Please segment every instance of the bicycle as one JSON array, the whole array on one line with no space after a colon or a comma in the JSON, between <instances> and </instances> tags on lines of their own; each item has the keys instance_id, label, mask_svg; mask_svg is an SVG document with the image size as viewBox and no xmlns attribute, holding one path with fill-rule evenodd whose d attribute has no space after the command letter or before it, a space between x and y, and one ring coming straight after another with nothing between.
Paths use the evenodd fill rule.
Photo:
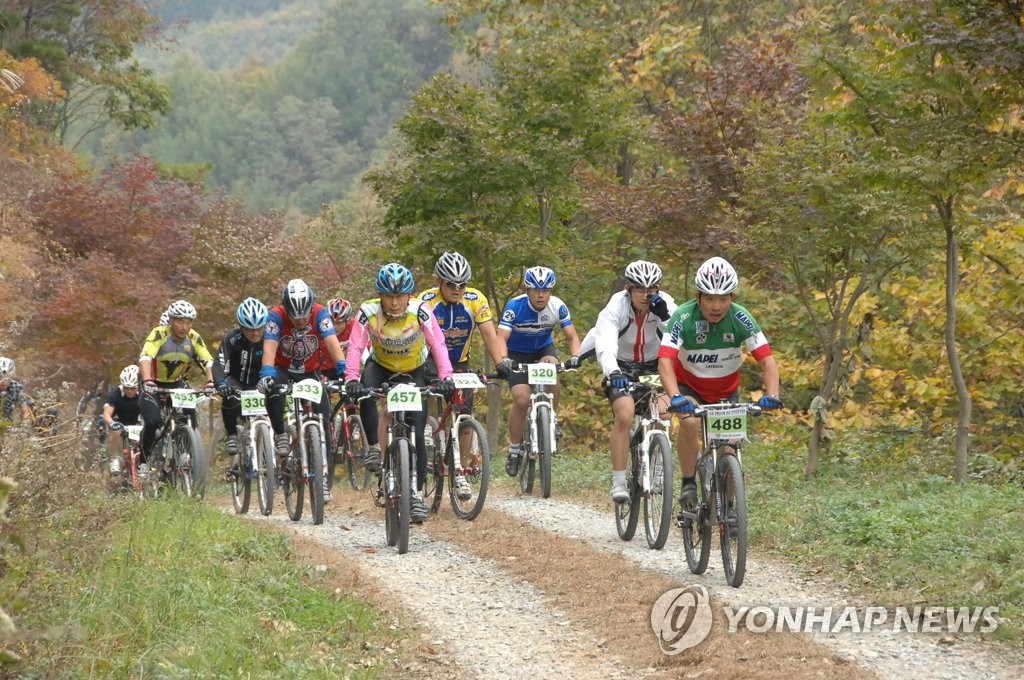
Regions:
<instances>
[{"instance_id":1,"label":"bicycle","mask_svg":"<svg viewBox=\"0 0 1024 680\"><path fill-rule=\"evenodd\" d=\"M324 520L325 486L324 480L327 470L324 448L326 440L324 424L319 408L324 388L338 390L336 381L325 384L317 380L309 378L276 388L281 393L289 392L286 402L286 418L290 420L287 425L290 441L289 455L277 458L277 481L283 490L287 512L291 521L299 521L303 515L304 490L308 485L310 508L314 525L322 524Z\"/></svg>"},{"instance_id":2,"label":"bicycle","mask_svg":"<svg viewBox=\"0 0 1024 680\"><path fill-rule=\"evenodd\" d=\"M276 461L274 455L273 433L269 417L266 411L264 395L256 390L239 390L233 396L241 401L241 419L238 425L240 453L234 457L235 468L227 474L231 483L233 505L237 514L246 514L250 506L252 481L256 479L259 508L262 515L268 516L272 513L276 484Z\"/></svg>"},{"instance_id":3,"label":"bicycle","mask_svg":"<svg viewBox=\"0 0 1024 680\"><path fill-rule=\"evenodd\" d=\"M702 448L697 461L698 505L694 508L683 508L678 523L683 532L683 540L688 567L693 574L700 574L705 571L709 560L712 525L718 524L721 554L727 583L734 588L741 587L745 574L745 565L748 542L747 527L747 508L741 458L741 440L746 437L747 415L759 416L762 409L755 404L724 402L697 406L692 417L702 418ZM734 451L725 451L726 445Z\"/></svg>"},{"instance_id":4,"label":"bicycle","mask_svg":"<svg viewBox=\"0 0 1024 680\"><path fill-rule=\"evenodd\" d=\"M430 386L421 387L401 380L412 380L407 374L396 374L379 388L371 388L368 393L359 399L372 398L383 399L392 420L387 429L387 445L383 458L381 471L377 474L377 488L374 501L376 506L385 508L385 530L387 546L397 546L399 555L407 553L411 515L411 501L415 486L415 451L413 427L406 414L423 410L423 394L435 394Z\"/></svg>"},{"instance_id":5,"label":"bicycle","mask_svg":"<svg viewBox=\"0 0 1024 680\"><path fill-rule=\"evenodd\" d=\"M188 496L203 497L207 488L208 474L208 461L197 430L192 420L200 398L205 396L205 392L186 388L157 388L155 393L164 419L151 452L149 482L153 496L159 495L159 487L162 482Z\"/></svg>"},{"instance_id":6,"label":"bicycle","mask_svg":"<svg viewBox=\"0 0 1024 680\"><path fill-rule=\"evenodd\" d=\"M642 500L647 544L652 549L663 549L669 535L672 517L673 487L673 456L668 436L670 421L661 418L659 404L661 383L659 375L642 375L637 382L631 381L627 389L635 403L634 425L630 435L630 462L627 472L627 485L630 496L628 501L615 504L616 530L623 541L632 541L638 522L640 504Z\"/></svg>"},{"instance_id":7,"label":"bicycle","mask_svg":"<svg viewBox=\"0 0 1024 680\"><path fill-rule=\"evenodd\" d=\"M482 510L487 496L490 473L490 455L486 433L481 423L468 413L460 413L452 417L453 405L462 405L463 401L462 389L479 389L485 386L476 373L455 373L452 377L457 389L452 400L446 403L439 418L427 417L427 475L424 481L424 500L432 513L438 512L442 502L445 481L447 477L450 502L457 517L466 521L475 519ZM454 482L458 476L463 476L471 490L469 498L461 498ZM468 448L462 451L462 440L467 437Z\"/></svg>"},{"instance_id":8,"label":"bicycle","mask_svg":"<svg viewBox=\"0 0 1024 680\"><path fill-rule=\"evenodd\" d=\"M531 402L525 415L521 449L524 457L519 466L518 476L521 492L525 494L532 494L536 473L539 465L542 495L545 499L550 497L552 476L551 471L552 457L557 449L557 427L552 394L545 391L545 386L557 384L557 375L568 370L562 363L557 364L540 362L529 364L518 364L512 367L513 372L527 372L528 383L533 387L530 397ZM495 374L486 377L502 377Z\"/></svg>"},{"instance_id":9,"label":"bicycle","mask_svg":"<svg viewBox=\"0 0 1024 680\"><path fill-rule=\"evenodd\" d=\"M142 425L120 425L121 450L120 467L119 472L114 472L107 467L109 476L108 487L111 493L130 489L142 498L146 496L146 487L138 474L138 466L141 453L140 441L142 429Z\"/></svg>"},{"instance_id":10,"label":"bicycle","mask_svg":"<svg viewBox=\"0 0 1024 680\"><path fill-rule=\"evenodd\" d=\"M350 486L359 492L368 486L371 474L364 466L363 457L368 445L357 404L351 402L343 397L334 407L332 414L332 436L335 443L334 450L328 465L327 488L332 490L337 465L344 460Z\"/></svg>"}]
</instances>

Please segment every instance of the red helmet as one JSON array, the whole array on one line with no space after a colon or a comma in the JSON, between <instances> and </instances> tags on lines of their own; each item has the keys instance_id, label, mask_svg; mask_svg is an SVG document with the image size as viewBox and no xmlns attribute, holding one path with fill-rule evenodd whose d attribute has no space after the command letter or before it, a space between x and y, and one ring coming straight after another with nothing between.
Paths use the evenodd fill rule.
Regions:
<instances>
[{"instance_id":1,"label":"red helmet","mask_svg":"<svg viewBox=\"0 0 1024 680\"><path fill-rule=\"evenodd\" d=\"M352 316L353 312L353 308L350 302L343 298L333 298L328 301L327 306L330 316L334 322L339 323L349 320Z\"/></svg>"}]
</instances>

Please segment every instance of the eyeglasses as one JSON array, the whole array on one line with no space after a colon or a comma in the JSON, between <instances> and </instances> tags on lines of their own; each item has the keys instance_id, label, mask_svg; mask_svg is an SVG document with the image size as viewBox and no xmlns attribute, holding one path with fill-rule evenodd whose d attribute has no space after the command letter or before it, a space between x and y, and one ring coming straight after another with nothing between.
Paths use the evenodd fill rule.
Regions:
<instances>
[{"instance_id":1,"label":"eyeglasses","mask_svg":"<svg viewBox=\"0 0 1024 680\"><path fill-rule=\"evenodd\" d=\"M451 290L463 290L467 288L468 283L456 283L448 281L444 281L445 287Z\"/></svg>"},{"instance_id":2,"label":"eyeglasses","mask_svg":"<svg viewBox=\"0 0 1024 680\"><path fill-rule=\"evenodd\" d=\"M630 293L639 293L648 298L652 297L658 294L660 289L659 287L645 288L634 287L630 287Z\"/></svg>"}]
</instances>

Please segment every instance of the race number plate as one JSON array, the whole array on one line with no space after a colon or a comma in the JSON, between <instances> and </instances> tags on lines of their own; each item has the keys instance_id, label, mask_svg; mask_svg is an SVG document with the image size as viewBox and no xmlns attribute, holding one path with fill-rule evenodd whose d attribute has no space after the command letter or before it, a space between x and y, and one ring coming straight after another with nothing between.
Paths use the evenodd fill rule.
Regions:
<instances>
[{"instance_id":1,"label":"race number plate","mask_svg":"<svg viewBox=\"0 0 1024 680\"><path fill-rule=\"evenodd\" d=\"M457 389L478 389L486 386L480 381L479 376L475 373L453 373L452 379Z\"/></svg>"},{"instance_id":2,"label":"race number plate","mask_svg":"<svg viewBox=\"0 0 1024 680\"><path fill-rule=\"evenodd\" d=\"M171 403L174 408L184 410L195 410L199 397L198 393L190 389L170 389Z\"/></svg>"},{"instance_id":3,"label":"race number plate","mask_svg":"<svg viewBox=\"0 0 1024 680\"><path fill-rule=\"evenodd\" d=\"M267 415L265 404L265 395L256 390L247 390L241 392L240 396L241 400L241 413L243 417L255 417Z\"/></svg>"},{"instance_id":4,"label":"race number plate","mask_svg":"<svg viewBox=\"0 0 1024 680\"><path fill-rule=\"evenodd\" d=\"M422 407L422 396L419 390L416 386L407 384L401 384L392 388L387 394L386 403L388 412L411 411L419 411Z\"/></svg>"},{"instance_id":5,"label":"race number plate","mask_svg":"<svg viewBox=\"0 0 1024 680\"><path fill-rule=\"evenodd\" d=\"M747 412L746 407L739 407L730 409L712 410L707 411L707 426L709 439L722 440L730 440L746 438Z\"/></svg>"},{"instance_id":6,"label":"race number plate","mask_svg":"<svg viewBox=\"0 0 1024 680\"><path fill-rule=\"evenodd\" d=\"M655 388L659 388L662 386L660 374L646 374L639 377L639 383L650 386Z\"/></svg>"},{"instance_id":7,"label":"race number plate","mask_svg":"<svg viewBox=\"0 0 1024 680\"><path fill-rule=\"evenodd\" d=\"M557 384L557 365L550 363L535 363L528 365L528 382L532 385L553 385Z\"/></svg>"},{"instance_id":8,"label":"race number plate","mask_svg":"<svg viewBox=\"0 0 1024 680\"><path fill-rule=\"evenodd\" d=\"M139 441L141 437L142 427L141 425L125 425L124 430L128 437L129 441L135 442Z\"/></svg>"},{"instance_id":9,"label":"race number plate","mask_svg":"<svg viewBox=\"0 0 1024 680\"><path fill-rule=\"evenodd\" d=\"M292 385L292 396L319 404L321 400L323 387L320 381L312 379L304 379Z\"/></svg>"}]
</instances>

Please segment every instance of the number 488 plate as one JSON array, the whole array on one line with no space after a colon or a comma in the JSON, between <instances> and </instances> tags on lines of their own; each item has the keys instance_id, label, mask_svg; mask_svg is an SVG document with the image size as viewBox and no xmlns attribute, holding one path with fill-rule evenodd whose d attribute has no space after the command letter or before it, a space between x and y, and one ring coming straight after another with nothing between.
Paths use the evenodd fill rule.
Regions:
<instances>
[{"instance_id":1,"label":"number 488 plate","mask_svg":"<svg viewBox=\"0 0 1024 680\"><path fill-rule=\"evenodd\" d=\"M738 439L746 437L747 415L746 407L739 407L735 408L707 411L707 427L710 439Z\"/></svg>"}]
</instances>

